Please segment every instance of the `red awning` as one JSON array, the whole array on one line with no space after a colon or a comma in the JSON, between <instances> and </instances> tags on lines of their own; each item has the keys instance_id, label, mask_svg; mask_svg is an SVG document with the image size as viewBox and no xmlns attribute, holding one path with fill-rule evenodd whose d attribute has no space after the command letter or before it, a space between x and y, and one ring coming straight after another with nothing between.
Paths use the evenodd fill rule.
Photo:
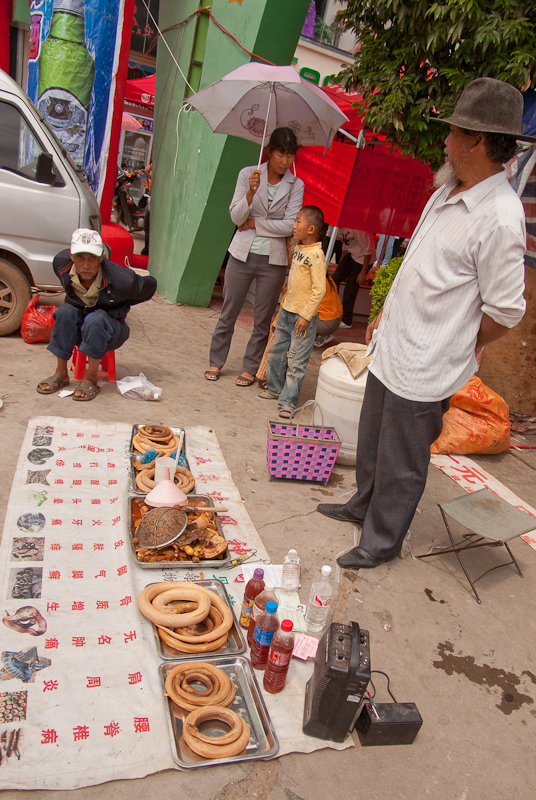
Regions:
<instances>
[{"instance_id":1,"label":"red awning","mask_svg":"<svg viewBox=\"0 0 536 800\"><path fill-rule=\"evenodd\" d=\"M138 79L126 80L125 102L130 103L134 103L145 106L149 108L154 108L154 102L156 75L154 75Z\"/></svg>"},{"instance_id":2,"label":"red awning","mask_svg":"<svg viewBox=\"0 0 536 800\"><path fill-rule=\"evenodd\" d=\"M299 150L296 159L296 172L305 184L304 204L318 205L322 210L327 223L335 226L405 237L410 236L432 191L432 177L429 167L414 159L389 154L382 148L358 148L334 141L332 148L325 151L320 147L304 147Z\"/></svg>"}]
</instances>

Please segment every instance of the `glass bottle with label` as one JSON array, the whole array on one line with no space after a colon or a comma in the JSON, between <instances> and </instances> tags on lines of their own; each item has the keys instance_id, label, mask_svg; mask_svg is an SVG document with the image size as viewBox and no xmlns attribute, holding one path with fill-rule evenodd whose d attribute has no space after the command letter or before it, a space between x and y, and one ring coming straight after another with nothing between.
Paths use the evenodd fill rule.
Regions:
<instances>
[{"instance_id":1,"label":"glass bottle with label","mask_svg":"<svg viewBox=\"0 0 536 800\"><path fill-rule=\"evenodd\" d=\"M39 70L37 107L64 147L77 166L83 167L91 96L95 74L95 63L85 44L84 0L54 0L52 19L49 33L42 45L39 57Z\"/></svg>"}]
</instances>

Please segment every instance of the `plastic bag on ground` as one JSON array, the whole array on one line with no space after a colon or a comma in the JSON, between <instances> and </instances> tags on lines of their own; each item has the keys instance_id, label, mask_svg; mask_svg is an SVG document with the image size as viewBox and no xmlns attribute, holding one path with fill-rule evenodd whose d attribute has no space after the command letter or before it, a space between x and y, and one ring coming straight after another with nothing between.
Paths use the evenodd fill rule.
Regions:
<instances>
[{"instance_id":1,"label":"plastic bag on ground","mask_svg":"<svg viewBox=\"0 0 536 800\"><path fill-rule=\"evenodd\" d=\"M21 336L26 343L48 343L54 323L53 314L57 306L37 306L41 295L35 295L28 303L23 314L21 326Z\"/></svg>"},{"instance_id":2,"label":"plastic bag on ground","mask_svg":"<svg viewBox=\"0 0 536 800\"><path fill-rule=\"evenodd\" d=\"M478 377L473 376L465 386L451 397L449 409L443 417L443 430L431 447L431 454L467 454L471 453L486 454L499 453L507 450L510 446L510 425L508 405L502 397L487 387Z\"/></svg>"},{"instance_id":3,"label":"plastic bag on ground","mask_svg":"<svg viewBox=\"0 0 536 800\"><path fill-rule=\"evenodd\" d=\"M145 400L160 400L162 393L162 389L152 384L142 372L137 376L130 376L117 380L117 388L121 395L130 399Z\"/></svg>"}]
</instances>

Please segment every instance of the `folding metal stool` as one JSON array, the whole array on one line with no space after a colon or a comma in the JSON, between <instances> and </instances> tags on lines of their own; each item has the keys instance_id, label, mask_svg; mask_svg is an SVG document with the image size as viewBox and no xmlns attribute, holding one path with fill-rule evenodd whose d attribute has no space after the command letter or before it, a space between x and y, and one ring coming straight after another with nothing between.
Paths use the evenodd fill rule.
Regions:
<instances>
[{"instance_id":1,"label":"folding metal stool","mask_svg":"<svg viewBox=\"0 0 536 800\"><path fill-rule=\"evenodd\" d=\"M512 539L536 529L536 518L512 505L496 495L487 488L475 491L438 504L451 542L452 547L436 548L431 552L416 557L423 558L450 553L455 554L470 584L478 603L482 603L474 586L483 576L496 569L514 564L519 575L523 577L521 570L507 543ZM474 579L471 578L460 556L464 551L481 547L497 547L503 544L510 556L510 560L490 568ZM464 534L460 542L455 542L448 523L447 516L456 521L468 530L469 534Z\"/></svg>"}]
</instances>

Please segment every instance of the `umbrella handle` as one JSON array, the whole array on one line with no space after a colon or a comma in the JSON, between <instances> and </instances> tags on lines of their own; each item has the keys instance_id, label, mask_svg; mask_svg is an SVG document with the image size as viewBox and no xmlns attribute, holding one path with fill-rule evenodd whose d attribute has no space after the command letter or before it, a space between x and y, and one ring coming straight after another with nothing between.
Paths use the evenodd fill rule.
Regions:
<instances>
[{"instance_id":1,"label":"umbrella handle","mask_svg":"<svg viewBox=\"0 0 536 800\"><path fill-rule=\"evenodd\" d=\"M272 97L274 93L274 84L275 83L271 82L270 87L270 92L268 106L263 134L262 142L260 150L258 163L257 168L258 169L260 168L261 160L264 147L267 128Z\"/></svg>"}]
</instances>

